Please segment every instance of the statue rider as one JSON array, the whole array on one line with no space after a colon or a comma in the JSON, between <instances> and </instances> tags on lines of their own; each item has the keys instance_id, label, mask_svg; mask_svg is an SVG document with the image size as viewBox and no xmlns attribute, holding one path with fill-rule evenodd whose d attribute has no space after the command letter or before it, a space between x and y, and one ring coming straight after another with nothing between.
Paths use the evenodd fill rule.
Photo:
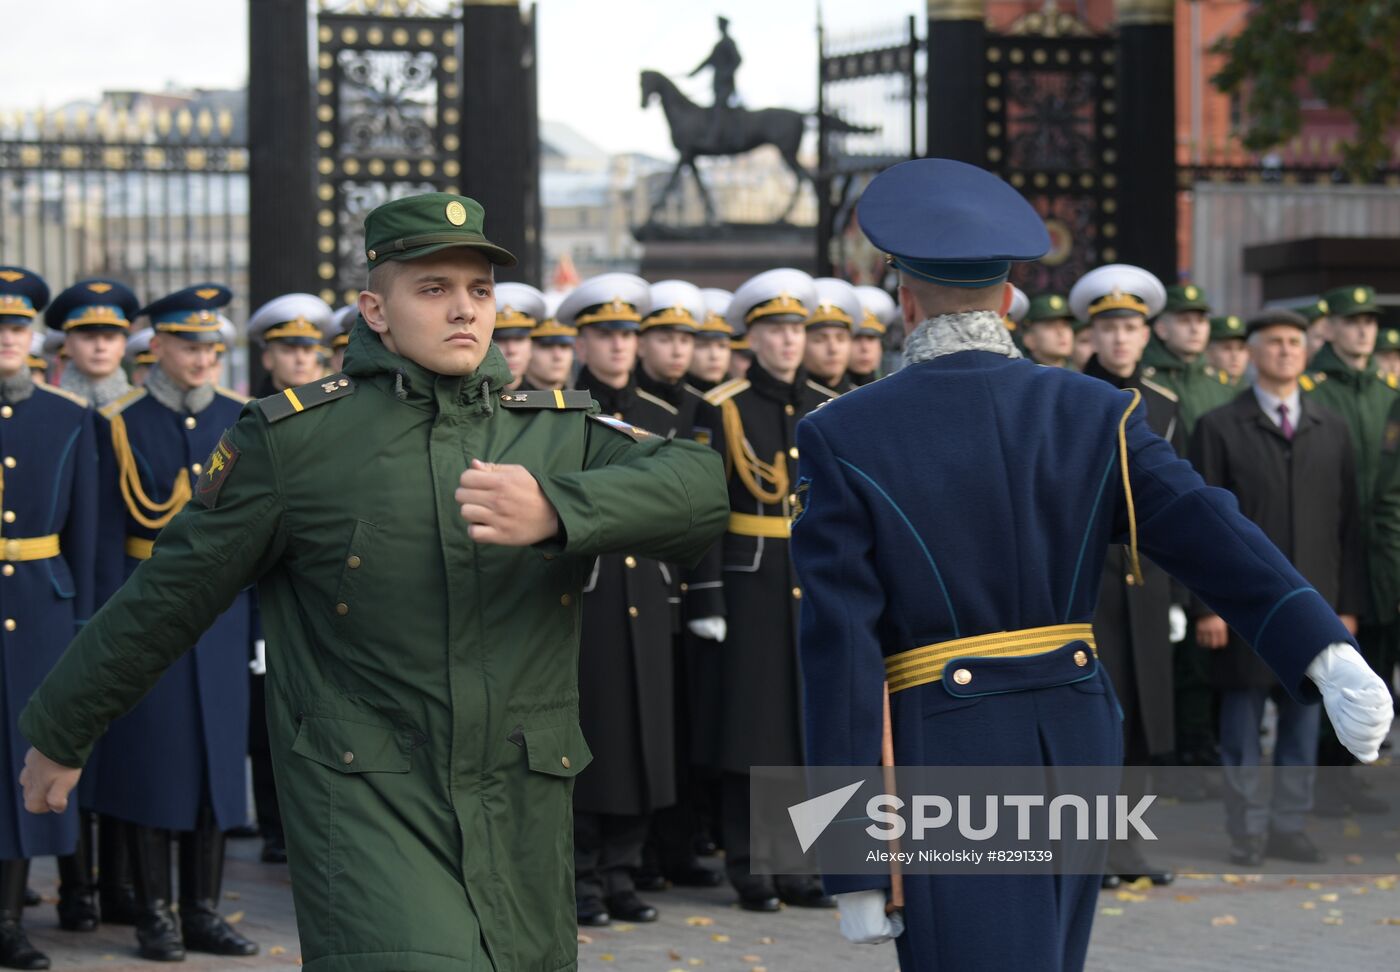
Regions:
<instances>
[{"instance_id":1,"label":"statue rider","mask_svg":"<svg viewBox=\"0 0 1400 972\"><path fill-rule=\"evenodd\" d=\"M721 15L718 20L721 37L706 60L687 76L693 77L708 67L712 69L713 100L710 129L706 141L709 146L717 145L723 129L725 116L735 93L735 75L741 59L737 46L728 33L729 20Z\"/></svg>"}]
</instances>

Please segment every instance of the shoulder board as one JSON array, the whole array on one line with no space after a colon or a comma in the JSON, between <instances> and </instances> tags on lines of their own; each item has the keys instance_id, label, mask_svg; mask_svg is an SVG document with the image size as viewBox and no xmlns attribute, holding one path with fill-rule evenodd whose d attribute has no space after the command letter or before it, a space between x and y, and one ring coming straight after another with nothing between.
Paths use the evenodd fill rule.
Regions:
<instances>
[{"instance_id":1,"label":"shoulder board","mask_svg":"<svg viewBox=\"0 0 1400 972\"><path fill-rule=\"evenodd\" d=\"M656 396L652 395L641 388L637 388L636 390L639 397L649 401L674 415L678 415L679 411L676 407Z\"/></svg>"},{"instance_id":2,"label":"shoulder board","mask_svg":"<svg viewBox=\"0 0 1400 972\"><path fill-rule=\"evenodd\" d=\"M295 387L257 401L258 406L269 423L274 423L306 410L353 394L357 385L346 374L334 374L320 380Z\"/></svg>"},{"instance_id":3,"label":"shoulder board","mask_svg":"<svg viewBox=\"0 0 1400 972\"><path fill-rule=\"evenodd\" d=\"M1144 377L1140 379L1143 386L1152 390L1163 397L1173 402L1179 402L1179 396L1173 391Z\"/></svg>"},{"instance_id":4,"label":"shoulder board","mask_svg":"<svg viewBox=\"0 0 1400 972\"><path fill-rule=\"evenodd\" d=\"M215 386L216 393L242 404L246 404L252 400L251 397L243 395L235 390L219 386Z\"/></svg>"},{"instance_id":5,"label":"shoulder board","mask_svg":"<svg viewBox=\"0 0 1400 972\"><path fill-rule=\"evenodd\" d=\"M1400 382L1397 381L1397 377L1393 374L1388 373L1382 374L1378 373L1377 377L1381 379L1389 388L1396 389L1400 386Z\"/></svg>"},{"instance_id":6,"label":"shoulder board","mask_svg":"<svg viewBox=\"0 0 1400 972\"><path fill-rule=\"evenodd\" d=\"M607 414L589 414L589 419L638 440L649 437L653 434L645 429L634 426L622 420Z\"/></svg>"},{"instance_id":7,"label":"shoulder board","mask_svg":"<svg viewBox=\"0 0 1400 972\"><path fill-rule=\"evenodd\" d=\"M591 409L593 401L590 392L583 390L547 390L518 390L500 395L499 400L504 407L511 409L545 409L556 410Z\"/></svg>"},{"instance_id":8,"label":"shoulder board","mask_svg":"<svg viewBox=\"0 0 1400 972\"><path fill-rule=\"evenodd\" d=\"M86 398L70 391L59 387L42 383L37 381L33 383L36 389L51 393L65 398L74 403L86 408L91 404Z\"/></svg>"},{"instance_id":9,"label":"shoulder board","mask_svg":"<svg viewBox=\"0 0 1400 972\"><path fill-rule=\"evenodd\" d=\"M124 395L102 407L99 411L106 418L111 418L148 394L144 388L135 388Z\"/></svg>"},{"instance_id":10,"label":"shoulder board","mask_svg":"<svg viewBox=\"0 0 1400 972\"><path fill-rule=\"evenodd\" d=\"M682 386L685 392L697 398L705 398L704 393L694 386L687 382L683 382Z\"/></svg>"},{"instance_id":11,"label":"shoulder board","mask_svg":"<svg viewBox=\"0 0 1400 972\"><path fill-rule=\"evenodd\" d=\"M806 383L810 389L821 392L832 399L839 397L840 393L828 387L809 379Z\"/></svg>"},{"instance_id":12,"label":"shoulder board","mask_svg":"<svg viewBox=\"0 0 1400 972\"><path fill-rule=\"evenodd\" d=\"M1221 384L1228 384L1229 380L1228 375L1222 371L1220 371L1212 366L1206 366L1204 370L1207 376L1215 379Z\"/></svg>"},{"instance_id":13,"label":"shoulder board","mask_svg":"<svg viewBox=\"0 0 1400 972\"><path fill-rule=\"evenodd\" d=\"M750 387L750 383L747 379L737 378L717 386L704 395L706 401L713 405L719 405Z\"/></svg>"}]
</instances>

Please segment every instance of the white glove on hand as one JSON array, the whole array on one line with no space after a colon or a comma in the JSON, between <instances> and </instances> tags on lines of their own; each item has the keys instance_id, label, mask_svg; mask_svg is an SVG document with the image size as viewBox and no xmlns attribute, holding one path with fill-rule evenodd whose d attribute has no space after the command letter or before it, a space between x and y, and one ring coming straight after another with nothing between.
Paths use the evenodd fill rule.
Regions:
<instances>
[{"instance_id":1,"label":"white glove on hand","mask_svg":"<svg viewBox=\"0 0 1400 972\"><path fill-rule=\"evenodd\" d=\"M1169 623L1169 641L1174 644L1184 641L1187 633L1187 619L1184 609L1179 605L1174 604L1169 607L1168 619Z\"/></svg>"},{"instance_id":2,"label":"white glove on hand","mask_svg":"<svg viewBox=\"0 0 1400 972\"><path fill-rule=\"evenodd\" d=\"M267 670L266 667L266 643L264 639L259 639L254 642L254 658L250 661L249 666L251 673L255 675L265 675Z\"/></svg>"},{"instance_id":3,"label":"white glove on hand","mask_svg":"<svg viewBox=\"0 0 1400 972\"><path fill-rule=\"evenodd\" d=\"M856 944L880 944L899 936L904 930L903 918L901 913L886 914L886 893L880 889L844 893L835 895L839 911L841 933L849 941Z\"/></svg>"},{"instance_id":4,"label":"white glove on hand","mask_svg":"<svg viewBox=\"0 0 1400 972\"><path fill-rule=\"evenodd\" d=\"M688 628L692 633L701 638L723 643L727 635L727 623L725 618L721 616L708 617L695 619L688 622Z\"/></svg>"},{"instance_id":5,"label":"white glove on hand","mask_svg":"<svg viewBox=\"0 0 1400 972\"><path fill-rule=\"evenodd\" d=\"M1319 653L1306 670L1306 674L1319 688L1327 714L1339 739L1358 760L1366 764L1378 759L1380 743L1387 737L1394 715L1391 694L1383 680L1377 676L1355 648L1347 643L1334 643Z\"/></svg>"}]
</instances>

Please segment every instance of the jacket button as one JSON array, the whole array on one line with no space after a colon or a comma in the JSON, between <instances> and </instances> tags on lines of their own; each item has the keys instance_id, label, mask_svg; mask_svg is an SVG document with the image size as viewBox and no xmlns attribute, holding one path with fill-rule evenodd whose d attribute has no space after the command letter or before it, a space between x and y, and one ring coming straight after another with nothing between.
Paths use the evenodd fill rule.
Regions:
<instances>
[{"instance_id":1,"label":"jacket button","mask_svg":"<svg viewBox=\"0 0 1400 972\"><path fill-rule=\"evenodd\" d=\"M794 493L788 495L787 501L790 506L795 506L797 503L797 495Z\"/></svg>"},{"instance_id":2,"label":"jacket button","mask_svg":"<svg viewBox=\"0 0 1400 972\"><path fill-rule=\"evenodd\" d=\"M6 456L3 461L4 468L12 469L17 466L17 460L13 457Z\"/></svg>"},{"instance_id":3,"label":"jacket button","mask_svg":"<svg viewBox=\"0 0 1400 972\"><path fill-rule=\"evenodd\" d=\"M636 619L639 615L638 607L633 606L629 606L628 611L629 617Z\"/></svg>"},{"instance_id":4,"label":"jacket button","mask_svg":"<svg viewBox=\"0 0 1400 972\"><path fill-rule=\"evenodd\" d=\"M1130 573L1125 576L1125 584L1129 586L1134 586L1136 583L1136 577Z\"/></svg>"},{"instance_id":5,"label":"jacket button","mask_svg":"<svg viewBox=\"0 0 1400 972\"><path fill-rule=\"evenodd\" d=\"M184 420L184 427L188 430L192 430L196 428L197 424L196 418L192 416L187 416Z\"/></svg>"},{"instance_id":6,"label":"jacket button","mask_svg":"<svg viewBox=\"0 0 1400 972\"><path fill-rule=\"evenodd\" d=\"M201 475L203 471L202 464L198 463L194 463L191 467L191 471L197 476Z\"/></svg>"},{"instance_id":7,"label":"jacket button","mask_svg":"<svg viewBox=\"0 0 1400 972\"><path fill-rule=\"evenodd\" d=\"M796 600L800 600L802 597L802 591L800 587L793 587L792 590L792 597Z\"/></svg>"},{"instance_id":8,"label":"jacket button","mask_svg":"<svg viewBox=\"0 0 1400 972\"><path fill-rule=\"evenodd\" d=\"M16 515L12 510L4 511L3 516L0 516L0 520L6 523L15 523Z\"/></svg>"},{"instance_id":9,"label":"jacket button","mask_svg":"<svg viewBox=\"0 0 1400 972\"><path fill-rule=\"evenodd\" d=\"M351 569L356 569L361 565L362 561L360 557L352 554L347 559L347 566Z\"/></svg>"},{"instance_id":10,"label":"jacket button","mask_svg":"<svg viewBox=\"0 0 1400 972\"><path fill-rule=\"evenodd\" d=\"M12 618L7 618L4 622L4 629L9 632L15 631L17 627L17 622Z\"/></svg>"},{"instance_id":11,"label":"jacket button","mask_svg":"<svg viewBox=\"0 0 1400 972\"><path fill-rule=\"evenodd\" d=\"M560 601L561 605L567 607L571 605L572 599L570 595L566 593L561 596Z\"/></svg>"},{"instance_id":12,"label":"jacket button","mask_svg":"<svg viewBox=\"0 0 1400 972\"><path fill-rule=\"evenodd\" d=\"M13 417L13 407L6 405L0 408L0 418L4 418L7 419Z\"/></svg>"},{"instance_id":13,"label":"jacket button","mask_svg":"<svg viewBox=\"0 0 1400 972\"><path fill-rule=\"evenodd\" d=\"M347 751L342 754L341 760L344 764L348 765L352 764L355 758L353 752Z\"/></svg>"},{"instance_id":14,"label":"jacket button","mask_svg":"<svg viewBox=\"0 0 1400 972\"><path fill-rule=\"evenodd\" d=\"M1086 652L1082 650L1077 650L1073 656L1073 660L1076 666L1083 667L1087 664L1088 658Z\"/></svg>"},{"instance_id":15,"label":"jacket button","mask_svg":"<svg viewBox=\"0 0 1400 972\"><path fill-rule=\"evenodd\" d=\"M792 404L788 404L784 406L784 411L787 416L791 416L795 415L795 408Z\"/></svg>"},{"instance_id":16,"label":"jacket button","mask_svg":"<svg viewBox=\"0 0 1400 972\"><path fill-rule=\"evenodd\" d=\"M571 763L570 759L566 756L561 756L561 765L566 769L571 768Z\"/></svg>"},{"instance_id":17,"label":"jacket button","mask_svg":"<svg viewBox=\"0 0 1400 972\"><path fill-rule=\"evenodd\" d=\"M336 604L335 609L337 614L343 616L347 615L349 611L349 605L345 602L340 602Z\"/></svg>"},{"instance_id":18,"label":"jacket button","mask_svg":"<svg viewBox=\"0 0 1400 972\"><path fill-rule=\"evenodd\" d=\"M953 680L960 685L967 685L972 679L972 673L965 668L958 668L953 674Z\"/></svg>"},{"instance_id":19,"label":"jacket button","mask_svg":"<svg viewBox=\"0 0 1400 972\"><path fill-rule=\"evenodd\" d=\"M11 576L16 572L13 564L6 563L0 569L0 573L7 577Z\"/></svg>"},{"instance_id":20,"label":"jacket button","mask_svg":"<svg viewBox=\"0 0 1400 972\"><path fill-rule=\"evenodd\" d=\"M624 563L627 568L634 568L638 565L635 557L629 555L625 558Z\"/></svg>"},{"instance_id":21,"label":"jacket button","mask_svg":"<svg viewBox=\"0 0 1400 972\"><path fill-rule=\"evenodd\" d=\"M794 446L788 450L789 456L794 460L799 458L799 452L798 448Z\"/></svg>"}]
</instances>

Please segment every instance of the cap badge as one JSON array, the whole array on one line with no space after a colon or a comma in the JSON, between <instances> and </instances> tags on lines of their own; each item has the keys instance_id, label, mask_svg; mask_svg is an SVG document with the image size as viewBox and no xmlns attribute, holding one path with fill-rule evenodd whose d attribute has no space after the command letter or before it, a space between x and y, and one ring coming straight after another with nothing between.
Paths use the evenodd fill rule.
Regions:
<instances>
[{"instance_id":1,"label":"cap badge","mask_svg":"<svg viewBox=\"0 0 1400 972\"><path fill-rule=\"evenodd\" d=\"M455 226L461 226L467 221L467 215L465 207L457 200L448 203L446 207L445 213L447 221Z\"/></svg>"},{"instance_id":2,"label":"cap badge","mask_svg":"<svg viewBox=\"0 0 1400 972\"><path fill-rule=\"evenodd\" d=\"M1063 300L1057 295L1050 296L1049 305L1052 309L1059 309L1063 304Z\"/></svg>"},{"instance_id":3,"label":"cap badge","mask_svg":"<svg viewBox=\"0 0 1400 972\"><path fill-rule=\"evenodd\" d=\"M1187 299L1194 300L1198 298L1198 291L1196 287L1192 286L1187 286L1184 292Z\"/></svg>"},{"instance_id":4,"label":"cap badge","mask_svg":"<svg viewBox=\"0 0 1400 972\"><path fill-rule=\"evenodd\" d=\"M0 271L0 278L7 282L12 283L24 278L25 274L21 272L10 270Z\"/></svg>"},{"instance_id":5,"label":"cap badge","mask_svg":"<svg viewBox=\"0 0 1400 972\"><path fill-rule=\"evenodd\" d=\"M1330 309L1326 299L1319 299L1317 302L1317 309L1324 314L1328 313Z\"/></svg>"},{"instance_id":6,"label":"cap badge","mask_svg":"<svg viewBox=\"0 0 1400 972\"><path fill-rule=\"evenodd\" d=\"M113 289L111 284L98 282L100 283L93 283L88 285L88 289L93 292L99 294L104 294Z\"/></svg>"},{"instance_id":7,"label":"cap badge","mask_svg":"<svg viewBox=\"0 0 1400 972\"><path fill-rule=\"evenodd\" d=\"M1241 326L1241 322L1238 317L1231 315L1227 321L1227 326L1233 330L1238 330Z\"/></svg>"},{"instance_id":8,"label":"cap badge","mask_svg":"<svg viewBox=\"0 0 1400 972\"><path fill-rule=\"evenodd\" d=\"M1393 329L1387 332L1387 340L1392 343L1400 343L1400 333Z\"/></svg>"},{"instance_id":9,"label":"cap badge","mask_svg":"<svg viewBox=\"0 0 1400 972\"><path fill-rule=\"evenodd\" d=\"M1354 301L1357 303L1362 303L1366 302L1367 298L1366 290L1363 288L1356 288L1353 292L1352 296Z\"/></svg>"},{"instance_id":10,"label":"cap badge","mask_svg":"<svg viewBox=\"0 0 1400 972\"><path fill-rule=\"evenodd\" d=\"M207 301L219 295L219 290L215 288L201 288L195 292L196 296Z\"/></svg>"}]
</instances>

